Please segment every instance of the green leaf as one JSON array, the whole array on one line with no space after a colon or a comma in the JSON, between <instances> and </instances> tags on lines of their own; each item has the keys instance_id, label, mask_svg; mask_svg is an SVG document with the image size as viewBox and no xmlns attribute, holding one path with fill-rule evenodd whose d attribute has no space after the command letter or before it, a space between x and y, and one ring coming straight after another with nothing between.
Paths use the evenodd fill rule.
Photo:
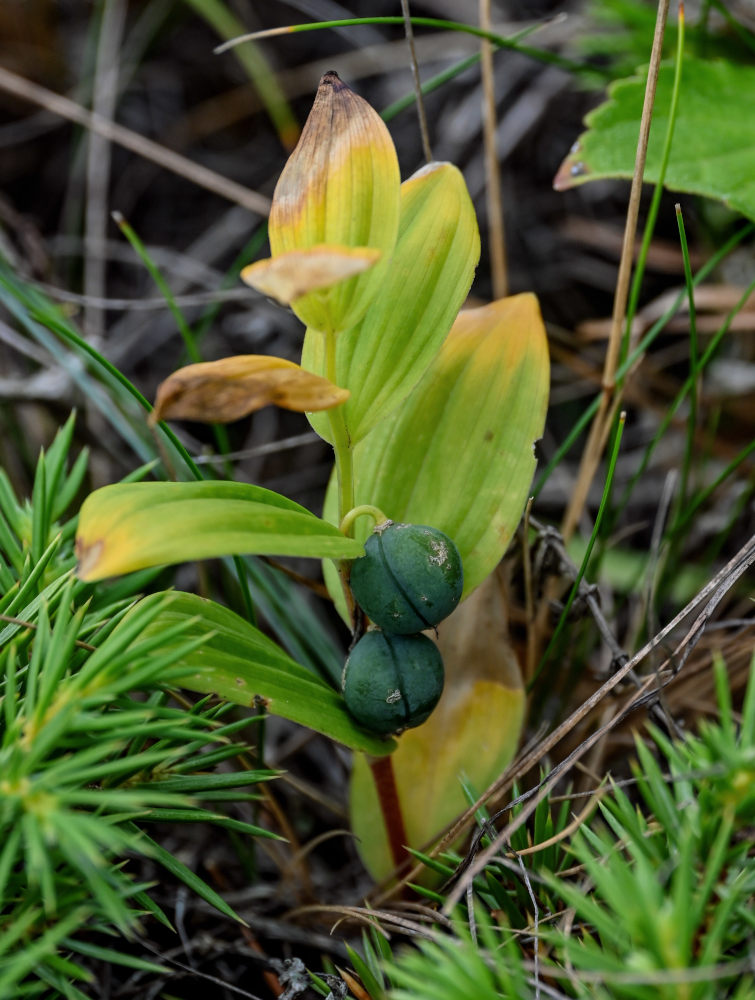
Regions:
<instances>
[{"instance_id":1,"label":"green leaf","mask_svg":"<svg viewBox=\"0 0 755 1000\"><path fill-rule=\"evenodd\" d=\"M360 955L358 952L346 944L347 953L352 967L357 974L368 995L373 998L380 998L384 996L385 992L385 984L377 978L380 974L378 968L374 971Z\"/></svg>"},{"instance_id":2,"label":"green leaf","mask_svg":"<svg viewBox=\"0 0 755 1000\"><path fill-rule=\"evenodd\" d=\"M0 971L0 996L9 997L22 995L16 989L27 974L44 963L49 962L63 939L80 928L89 915L85 907L78 907L53 923L38 937L26 941L22 949L11 952L11 946L29 930L29 926L35 922L40 926L44 926L41 912L35 908L30 908L20 915L16 914L8 929L0 937L0 954L5 960Z\"/></svg>"},{"instance_id":3,"label":"green leaf","mask_svg":"<svg viewBox=\"0 0 755 1000\"><path fill-rule=\"evenodd\" d=\"M384 418L408 395L436 354L467 295L480 254L480 242L475 213L461 172L449 163L430 163L402 184L398 242L382 279L380 292L361 321L349 330L339 333L336 339L336 383L352 393L343 410L352 442L356 442ZM301 366L321 375L326 375L325 335L311 328L306 333ZM309 414L310 422L320 436L331 441L327 415Z\"/></svg>"},{"instance_id":4,"label":"green leaf","mask_svg":"<svg viewBox=\"0 0 755 1000\"><path fill-rule=\"evenodd\" d=\"M282 840L284 839L276 834L263 828L229 817L222 813L190 808L191 809L153 809L141 821L174 823L181 822L208 822L227 829L253 836Z\"/></svg>"},{"instance_id":5,"label":"green leaf","mask_svg":"<svg viewBox=\"0 0 755 1000\"><path fill-rule=\"evenodd\" d=\"M63 942L69 949L97 960L124 967L152 973L163 974L170 971L168 967L113 949L103 947L78 939L66 938Z\"/></svg>"},{"instance_id":6,"label":"green leaf","mask_svg":"<svg viewBox=\"0 0 755 1000\"><path fill-rule=\"evenodd\" d=\"M141 784L132 784L131 788L140 789L156 790L160 793L166 793L194 795L201 799L206 798L208 789L232 789L262 781L270 780L275 777L275 772L264 770L224 772L215 774L193 774L179 775ZM208 767L208 763L204 761L204 767ZM232 751L238 753L238 747Z\"/></svg>"},{"instance_id":7,"label":"green leaf","mask_svg":"<svg viewBox=\"0 0 755 1000\"><path fill-rule=\"evenodd\" d=\"M281 142L287 150L293 148L299 135L298 124L273 68L268 62L263 48L258 44L250 41L233 49L233 54L248 75L275 127ZM234 15L231 5L219 0L186 0L191 6L225 41L245 33L245 23Z\"/></svg>"},{"instance_id":8,"label":"green leaf","mask_svg":"<svg viewBox=\"0 0 755 1000\"><path fill-rule=\"evenodd\" d=\"M504 553L520 519L535 467L533 445L542 433L547 402L549 371L546 335L535 296L523 294L461 313L436 358L398 413L375 429L355 450L356 504L374 504L393 520L432 525L447 533L458 546L464 566L464 594L468 594L492 571ZM371 529L364 518L356 523L363 536Z\"/></svg>"},{"instance_id":9,"label":"green leaf","mask_svg":"<svg viewBox=\"0 0 755 1000\"><path fill-rule=\"evenodd\" d=\"M222 897L182 862L143 832L134 827L134 831L138 833L144 846L144 852L153 858L169 872L184 883L190 890L226 916L240 923L245 924L244 920L224 901Z\"/></svg>"},{"instance_id":10,"label":"green leaf","mask_svg":"<svg viewBox=\"0 0 755 1000\"><path fill-rule=\"evenodd\" d=\"M299 505L276 493L257 486L226 482L207 481L191 483L125 483L105 487L90 494L81 508L76 544L79 561L79 578L90 581L159 565L234 554L256 554L340 558L354 558L362 553L363 547Z\"/></svg>"},{"instance_id":11,"label":"green leaf","mask_svg":"<svg viewBox=\"0 0 755 1000\"><path fill-rule=\"evenodd\" d=\"M144 632L158 634L182 622L188 626L174 644L203 636L207 639L201 646L181 656L176 663L193 671L181 677L181 686L203 693L214 693L231 702L249 707L258 706L324 734L345 745L375 755L383 755L395 749L393 741L379 739L364 732L355 725L347 711L340 695L309 671L297 663L270 639L235 613L215 603L187 593L177 593L167 608L160 612Z\"/></svg>"},{"instance_id":12,"label":"green leaf","mask_svg":"<svg viewBox=\"0 0 755 1000\"><path fill-rule=\"evenodd\" d=\"M666 188L718 199L750 218L755 218L755 68L722 61L713 62L687 57L684 62L674 134L665 181ZM585 117L588 131L583 133L559 169L554 182L556 189L566 189L589 181L612 177L630 178L633 173L646 78L645 71L642 75L619 81L609 88L609 99ZM674 66L666 63L661 66L651 128L644 179L649 182L657 182L672 93Z\"/></svg>"},{"instance_id":13,"label":"green leaf","mask_svg":"<svg viewBox=\"0 0 755 1000\"><path fill-rule=\"evenodd\" d=\"M396 151L385 124L373 108L340 80L336 72L330 71L323 76L296 149L289 158L276 184L268 222L268 232L273 260L284 259L292 252L310 250L318 246L379 250L381 260L366 272L316 291L311 284L309 292L291 302L292 311L306 324L321 330L344 331L362 318L378 291L384 271L395 246L399 217L400 175ZM242 271L242 279L256 271L256 265Z\"/></svg>"}]
</instances>

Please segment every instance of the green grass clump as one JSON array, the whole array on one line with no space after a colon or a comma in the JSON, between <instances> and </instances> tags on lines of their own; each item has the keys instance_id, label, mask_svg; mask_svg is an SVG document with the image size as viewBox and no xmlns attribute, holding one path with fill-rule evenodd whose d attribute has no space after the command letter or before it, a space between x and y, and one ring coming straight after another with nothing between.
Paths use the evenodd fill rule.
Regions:
<instances>
[{"instance_id":1,"label":"green grass clump","mask_svg":"<svg viewBox=\"0 0 755 1000\"><path fill-rule=\"evenodd\" d=\"M38 463L31 502L18 503L4 472L0 471L0 794L0 997L39 995L49 987L64 997L84 997L75 984L90 980L86 957L153 972L166 971L115 946L104 947L98 940L140 934L145 915L171 926L145 885L123 865L126 857L149 857L230 918L239 919L219 895L147 833L154 823L208 822L254 837L271 835L268 831L225 814L224 804L259 798L247 788L273 776L270 771L238 768L218 774L215 767L246 752L235 736L249 719L224 723L223 711L205 701L187 709L172 702L170 691L181 679L175 662L201 639L163 649L184 627L144 637L150 623L170 599L157 595L127 615L144 574L114 588L102 588L97 594L73 577L73 520L62 519L85 474L85 453L67 470L74 424L72 417Z\"/></svg>"},{"instance_id":2,"label":"green grass clump","mask_svg":"<svg viewBox=\"0 0 755 1000\"><path fill-rule=\"evenodd\" d=\"M458 920L454 936L440 935L384 962L385 973L394 987L385 994L392 1000L455 1000L470 997L528 1000L540 997L596 997L605 1000L710 1000L753 997L755 990L752 954L755 871L751 832L755 821L755 663L739 717L733 710L724 663L715 664L719 720L702 722L697 733L674 741L652 726L648 743L637 736L634 780L612 784L593 819L556 847L560 860L553 867L520 857L521 869L509 859L493 860L475 886L475 921ZM554 834L541 820L551 809L543 799L535 843ZM512 839L523 850L524 831L521 826ZM565 829L562 811L554 829ZM564 847L571 863L563 866ZM511 908L518 899L518 916Z\"/></svg>"}]
</instances>

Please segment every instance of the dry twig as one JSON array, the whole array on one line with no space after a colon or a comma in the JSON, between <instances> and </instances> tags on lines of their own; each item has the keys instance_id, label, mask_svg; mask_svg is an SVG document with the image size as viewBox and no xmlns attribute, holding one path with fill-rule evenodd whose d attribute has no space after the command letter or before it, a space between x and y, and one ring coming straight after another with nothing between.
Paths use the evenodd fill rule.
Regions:
<instances>
[{"instance_id":1,"label":"dry twig","mask_svg":"<svg viewBox=\"0 0 755 1000\"><path fill-rule=\"evenodd\" d=\"M79 124L148 160L260 216L268 216L270 205L269 199L173 151L127 128L87 110L68 98L30 81L7 69L0 66L0 89L45 109L61 117Z\"/></svg>"},{"instance_id":2,"label":"dry twig","mask_svg":"<svg viewBox=\"0 0 755 1000\"><path fill-rule=\"evenodd\" d=\"M648 141L669 1L659 0L655 32L649 68L634 170L615 295L611 331L604 364L602 394L598 411L594 418L582 457L576 483L562 522L562 535L568 541L573 533L585 504L589 489L598 467L621 395L616 386L615 379L626 312L633 257L633 252Z\"/></svg>"}]
</instances>

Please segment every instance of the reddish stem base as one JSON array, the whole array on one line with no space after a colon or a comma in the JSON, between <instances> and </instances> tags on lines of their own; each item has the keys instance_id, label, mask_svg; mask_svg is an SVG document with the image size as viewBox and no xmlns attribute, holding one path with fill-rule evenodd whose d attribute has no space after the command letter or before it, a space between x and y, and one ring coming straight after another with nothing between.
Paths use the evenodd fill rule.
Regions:
<instances>
[{"instance_id":1,"label":"reddish stem base","mask_svg":"<svg viewBox=\"0 0 755 1000\"><path fill-rule=\"evenodd\" d=\"M391 755L369 759L388 839L392 859L397 870L403 866L410 857L406 850L408 839L404 823L396 784Z\"/></svg>"}]
</instances>

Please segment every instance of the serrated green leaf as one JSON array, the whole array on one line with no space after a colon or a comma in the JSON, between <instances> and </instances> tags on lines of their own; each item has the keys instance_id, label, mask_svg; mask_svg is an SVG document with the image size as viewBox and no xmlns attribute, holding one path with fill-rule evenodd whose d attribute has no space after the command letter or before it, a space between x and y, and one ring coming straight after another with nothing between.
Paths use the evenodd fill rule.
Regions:
<instances>
[{"instance_id":1,"label":"serrated green leaf","mask_svg":"<svg viewBox=\"0 0 755 1000\"><path fill-rule=\"evenodd\" d=\"M81 508L76 544L79 561L79 578L90 581L159 565L234 554L256 554L340 558L353 558L361 554L361 546L299 505L276 493L253 485L226 482L207 481L190 483L130 483L107 486L91 494Z\"/></svg>"},{"instance_id":2,"label":"serrated green leaf","mask_svg":"<svg viewBox=\"0 0 755 1000\"><path fill-rule=\"evenodd\" d=\"M750 66L685 57L672 145L665 180L667 188L717 199L751 218L755 218L755 69ZM559 169L554 184L560 190L591 181L610 177L630 178L633 174L646 77L644 73L615 83L609 89L609 98L585 118L589 130L583 133ZM657 183L671 100L674 71L673 63L661 65L656 94L644 178L647 182Z\"/></svg>"},{"instance_id":3,"label":"serrated green leaf","mask_svg":"<svg viewBox=\"0 0 755 1000\"><path fill-rule=\"evenodd\" d=\"M143 633L158 634L182 622L187 626L176 643L202 636L207 637L203 644L180 657L176 663L192 671L181 677L181 686L203 693L214 693L231 702L249 707L258 706L322 733L347 746L375 755L383 755L392 751L396 743L371 736L357 727L346 710L342 697L312 673L293 660L276 644L238 615L215 603L187 593L177 593L168 607L161 611Z\"/></svg>"},{"instance_id":4,"label":"serrated green leaf","mask_svg":"<svg viewBox=\"0 0 755 1000\"><path fill-rule=\"evenodd\" d=\"M448 163L431 163L410 177L401 187L401 208L398 242L382 279L380 290L362 321L335 339L337 383L351 392L351 397L342 408L352 442L357 442L406 397L430 363L442 343L468 293L480 253L480 241L474 209L459 169ZM301 366L322 376L326 375L324 334L309 328L305 338ZM331 441L327 416L311 414L309 420L319 435Z\"/></svg>"}]
</instances>

